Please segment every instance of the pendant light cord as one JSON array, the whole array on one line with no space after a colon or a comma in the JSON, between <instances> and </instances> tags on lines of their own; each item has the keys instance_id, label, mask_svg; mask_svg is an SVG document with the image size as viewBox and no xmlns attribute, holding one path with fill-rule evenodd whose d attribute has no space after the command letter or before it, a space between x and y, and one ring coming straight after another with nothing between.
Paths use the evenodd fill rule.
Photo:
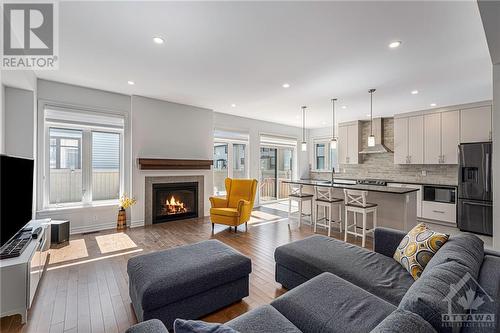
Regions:
<instances>
[{"instance_id":1,"label":"pendant light cord","mask_svg":"<svg viewBox=\"0 0 500 333\"><path fill-rule=\"evenodd\" d=\"M306 106L303 106L302 109L302 119L303 117L302 126L302 142L305 142L305 114Z\"/></svg>"},{"instance_id":2,"label":"pendant light cord","mask_svg":"<svg viewBox=\"0 0 500 333\"><path fill-rule=\"evenodd\" d=\"M375 89L371 89L369 90L370 96L370 136L373 136L373 92L375 92Z\"/></svg>"},{"instance_id":3,"label":"pendant light cord","mask_svg":"<svg viewBox=\"0 0 500 333\"><path fill-rule=\"evenodd\" d=\"M334 98L332 100L332 140L336 139L335 138L335 102L338 99Z\"/></svg>"}]
</instances>

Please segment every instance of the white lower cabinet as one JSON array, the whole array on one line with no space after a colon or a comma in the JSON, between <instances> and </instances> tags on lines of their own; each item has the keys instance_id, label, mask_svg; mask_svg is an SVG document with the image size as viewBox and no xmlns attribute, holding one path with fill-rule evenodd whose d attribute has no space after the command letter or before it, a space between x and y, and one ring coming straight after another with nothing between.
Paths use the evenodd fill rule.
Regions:
<instances>
[{"instance_id":1,"label":"white lower cabinet","mask_svg":"<svg viewBox=\"0 0 500 333\"><path fill-rule=\"evenodd\" d=\"M422 201L422 218L428 219L451 223L456 224L456 204L452 203L442 203L431 201Z\"/></svg>"}]
</instances>

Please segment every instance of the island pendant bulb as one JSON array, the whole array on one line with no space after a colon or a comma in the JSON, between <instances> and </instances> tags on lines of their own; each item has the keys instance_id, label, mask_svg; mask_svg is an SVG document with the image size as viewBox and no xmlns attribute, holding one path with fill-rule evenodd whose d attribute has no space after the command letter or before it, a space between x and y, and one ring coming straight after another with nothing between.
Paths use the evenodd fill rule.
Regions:
<instances>
[{"instance_id":1,"label":"island pendant bulb","mask_svg":"<svg viewBox=\"0 0 500 333\"><path fill-rule=\"evenodd\" d=\"M368 138L368 147L374 147L375 145L375 137L374 135L370 135Z\"/></svg>"},{"instance_id":2,"label":"island pendant bulb","mask_svg":"<svg viewBox=\"0 0 500 333\"><path fill-rule=\"evenodd\" d=\"M307 144L306 142L302 142L301 145L301 149L303 152L307 151Z\"/></svg>"},{"instance_id":3,"label":"island pendant bulb","mask_svg":"<svg viewBox=\"0 0 500 333\"><path fill-rule=\"evenodd\" d=\"M330 148L333 149L337 149L337 140L338 139L335 138L331 139L330 144Z\"/></svg>"}]
</instances>

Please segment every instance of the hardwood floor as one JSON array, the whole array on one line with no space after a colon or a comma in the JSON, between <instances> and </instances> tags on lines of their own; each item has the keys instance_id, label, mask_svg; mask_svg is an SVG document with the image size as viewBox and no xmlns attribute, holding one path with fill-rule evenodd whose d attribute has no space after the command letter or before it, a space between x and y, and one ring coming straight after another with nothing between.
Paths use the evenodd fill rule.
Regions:
<instances>
[{"instance_id":1,"label":"hardwood floor","mask_svg":"<svg viewBox=\"0 0 500 333\"><path fill-rule=\"evenodd\" d=\"M250 295L240 302L220 310L204 318L206 321L224 322L261 305L269 303L276 297L286 292L274 279L274 250L277 246L307 237L312 234L311 226L303 225L299 229L295 220L289 227L285 212L275 209L261 208L253 212L247 232L242 225L237 233L217 224L213 235L208 218L177 221L145 227L129 229L122 233L112 230L82 235L71 235L70 245L56 250L51 250L50 262L46 273L39 286L34 304L29 312L27 324L21 325L19 316L3 317L0 323L0 332L37 332L44 333L69 332L73 333L102 332L123 332L136 321L128 293L128 277L126 271L127 260L133 256L213 238L221 241L251 258L253 270L250 276ZM360 239L348 238L349 242L360 245ZM343 235L333 231L333 237L343 239ZM367 239L367 247L372 248L371 239ZM324 230L318 228L318 233L325 234Z\"/></svg>"}]
</instances>

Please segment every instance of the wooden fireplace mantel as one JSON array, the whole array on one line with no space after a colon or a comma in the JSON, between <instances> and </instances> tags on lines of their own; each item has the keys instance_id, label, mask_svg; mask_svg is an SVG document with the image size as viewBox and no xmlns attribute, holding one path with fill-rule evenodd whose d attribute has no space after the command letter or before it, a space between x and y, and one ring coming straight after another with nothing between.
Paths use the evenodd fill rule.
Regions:
<instances>
[{"instance_id":1,"label":"wooden fireplace mantel","mask_svg":"<svg viewBox=\"0 0 500 333\"><path fill-rule=\"evenodd\" d=\"M170 159L148 158L138 158L137 161L140 170L210 170L214 160L205 160L183 159Z\"/></svg>"}]
</instances>

